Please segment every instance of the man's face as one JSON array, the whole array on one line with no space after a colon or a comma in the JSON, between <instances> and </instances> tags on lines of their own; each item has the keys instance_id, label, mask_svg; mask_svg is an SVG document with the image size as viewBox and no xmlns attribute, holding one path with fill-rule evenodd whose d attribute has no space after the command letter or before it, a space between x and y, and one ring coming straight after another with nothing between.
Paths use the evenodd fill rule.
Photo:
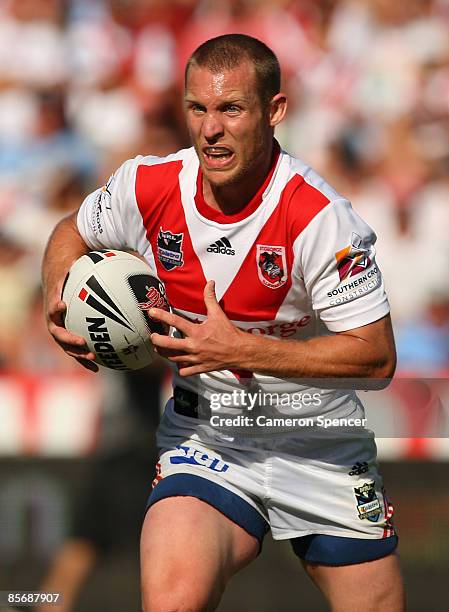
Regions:
<instances>
[{"instance_id":1,"label":"man's face","mask_svg":"<svg viewBox=\"0 0 449 612\"><path fill-rule=\"evenodd\" d=\"M235 184L256 172L265 172L271 156L271 144L273 135L268 106L264 109L258 94L254 69L250 62L244 61L233 69L214 73L207 68L191 67L187 78L185 98L186 118L191 139L197 153L205 179L213 186L217 187Z\"/></svg>"}]
</instances>

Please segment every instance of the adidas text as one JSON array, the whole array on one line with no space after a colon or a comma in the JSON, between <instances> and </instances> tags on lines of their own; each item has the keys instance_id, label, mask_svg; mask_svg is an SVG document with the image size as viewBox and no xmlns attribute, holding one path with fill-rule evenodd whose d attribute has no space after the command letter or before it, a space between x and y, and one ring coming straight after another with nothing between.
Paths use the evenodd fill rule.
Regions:
<instances>
[{"instance_id":1,"label":"adidas text","mask_svg":"<svg viewBox=\"0 0 449 612\"><path fill-rule=\"evenodd\" d=\"M225 247L221 247L215 244L213 244L207 248L207 252L210 252L223 254L228 255L235 255L235 250Z\"/></svg>"}]
</instances>

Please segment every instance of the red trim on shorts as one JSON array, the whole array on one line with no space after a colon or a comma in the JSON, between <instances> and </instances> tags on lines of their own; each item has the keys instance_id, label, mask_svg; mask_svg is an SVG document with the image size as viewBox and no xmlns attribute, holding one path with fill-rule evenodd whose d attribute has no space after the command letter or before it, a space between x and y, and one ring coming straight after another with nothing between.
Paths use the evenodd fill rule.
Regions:
<instances>
[{"instance_id":1,"label":"red trim on shorts","mask_svg":"<svg viewBox=\"0 0 449 612\"><path fill-rule=\"evenodd\" d=\"M394 509L393 505L389 501L385 490L383 487L382 492L384 504L384 509L386 522L386 526L384 528L382 537L385 538L395 535L395 531L394 526L391 521L394 513Z\"/></svg>"},{"instance_id":2,"label":"red trim on shorts","mask_svg":"<svg viewBox=\"0 0 449 612\"><path fill-rule=\"evenodd\" d=\"M155 465L156 475L152 482L152 490L163 478L163 476L161 474L161 463L159 462Z\"/></svg>"}]
</instances>

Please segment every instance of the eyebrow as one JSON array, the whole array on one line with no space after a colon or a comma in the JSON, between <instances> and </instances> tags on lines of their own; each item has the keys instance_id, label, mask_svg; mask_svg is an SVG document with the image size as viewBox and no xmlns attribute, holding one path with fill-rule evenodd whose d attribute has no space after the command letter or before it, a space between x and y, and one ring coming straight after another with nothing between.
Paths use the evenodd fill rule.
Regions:
<instances>
[{"instance_id":1,"label":"eyebrow","mask_svg":"<svg viewBox=\"0 0 449 612\"><path fill-rule=\"evenodd\" d=\"M246 99L242 98L232 98L228 99L224 99L220 101L219 106L233 104L241 103L245 103L249 102ZM188 103L192 103L196 104L203 105L202 103L195 99L188 96L184 96L184 101Z\"/></svg>"}]
</instances>

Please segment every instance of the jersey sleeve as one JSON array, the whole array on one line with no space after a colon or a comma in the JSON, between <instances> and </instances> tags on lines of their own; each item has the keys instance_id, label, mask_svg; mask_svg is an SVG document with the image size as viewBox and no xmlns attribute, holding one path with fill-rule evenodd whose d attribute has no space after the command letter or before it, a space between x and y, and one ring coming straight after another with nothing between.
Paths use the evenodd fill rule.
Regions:
<instances>
[{"instance_id":1,"label":"jersey sleeve","mask_svg":"<svg viewBox=\"0 0 449 612\"><path fill-rule=\"evenodd\" d=\"M375 233L355 212L348 201L343 199L332 202L313 219L302 234L299 249L301 272L307 293L314 309L330 331L339 332L369 324L388 314L389 306L381 273L376 262L374 245L377 238Z\"/></svg>"},{"instance_id":2,"label":"jersey sleeve","mask_svg":"<svg viewBox=\"0 0 449 612\"><path fill-rule=\"evenodd\" d=\"M106 184L86 197L79 210L77 218L78 229L82 237L88 246L93 249L109 248L122 249L131 249L143 254L147 248L146 234L136 200L135 189L136 172L142 155L127 161L111 176Z\"/></svg>"}]
</instances>

